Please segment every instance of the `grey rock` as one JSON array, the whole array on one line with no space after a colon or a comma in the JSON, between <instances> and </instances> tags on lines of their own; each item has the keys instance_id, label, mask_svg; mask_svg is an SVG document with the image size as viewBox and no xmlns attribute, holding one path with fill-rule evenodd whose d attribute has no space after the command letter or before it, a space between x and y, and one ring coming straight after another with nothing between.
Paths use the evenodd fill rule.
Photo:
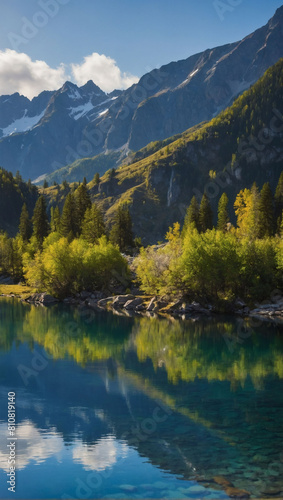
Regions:
<instances>
[{"instance_id":1,"label":"grey rock","mask_svg":"<svg viewBox=\"0 0 283 500\"><path fill-rule=\"evenodd\" d=\"M68 297L64 299L63 302L63 303L68 304L72 302L73 301L73 297Z\"/></svg>"},{"instance_id":2,"label":"grey rock","mask_svg":"<svg viewBox=\"0 0 283 500\"><path fill-rule=\"evenodd\" d=\"M135 299L135 296L130 294L126 294L128 295L122 295L116 296L113 302L113 307L117 308L121 307L127 303L129 301Z\"/></svg>"},{"instance_id":3,"label":"grey rock","mask_svg":"<svg viewBox=\"0 0 283 500\"><path fill-rule=\"evenodd\" d=\"M246 304L242 299L238 298L237 300L236 298L235 305L236 307L245 308L246 306Z\"/></svg>"},{"instance_id":4,"label":"grey rock","mask_svg":"<svg viewBox=\"0 0 283 500\"><path fill-rule=\"evenodd\" d=\"M201 307L200 304L195 301L194 300L191 304L191 305L193 308L197 308L197 309Z\"/></svg>"},{"instance_id":5,"label":"grey rock","mask_svg":"<svg viewBox=\"0 0 283 500\"><path fill-rule=\"evenodd\" d=\"M83 300L85 300L91 296L91 293L86 291L82 291L80 294L80 298Z\"/></svg>"},{"instance_id":6,"label":"grey rock","mask_svg":"<svg viewBox=\"0 0 283 500\"><path fill-rule=\"evenodd\" d=\"M154 296L150 301L150 302L147 308L147 312L148 310L149 312L154 310L155 308L156 296Z\"/></svg>"},{"instance_id":7,"label":"grey rock","mask_svg":"<svg viewBox=\"0 0 283 500\"><path fill-rule=\"evenodd\" d=\"M134 310L135 308L143 303L143 299L141 298L136 298L132 300L130 300L124 305L124 309L129 310Z\"/></svg>"},{"instance_id":8,"label":"grey rock","mask_svg":"<svg viewBox=\"0 0 283 500\"><path fill-rule=\"evenodd\" d=\"M116 298L113 296L109 296L111 297L104 298L99 300L97 304L98 304L98 306L103 308L106 307L109 302L114 302L112 301Z\"/></svg>"},{"instance_id":9,"label":"grey rock","mask_svg":"<svg viewBox=\"0 0 283 500\"><path fill-rule=\"evenodd\" d=\"M183 304L183 300L179 300L177 301L170 306L170 311L175 311L179 309L182 305Z\"/></svg>"},{"instance_id":10,"label":"grey rock","mask_svg":"<svg viewBox=\"0 0 283 500\"><path fill-rule=\"evenodd\" d=\"M157 310L162 309L168 305L168 302L164 300L160 299L162 300L158 300L156 303L156 308L159 309Z\"/></svg>"},{"instance_id":11,"label":"grey rock","mask_svg":"<svg viewBox=\"0 0 283 500\"><path fill-rule=\"evenodd\" d=\"M58 302L58 299L57 299L50 295L46 293L43 293L41 297L40 302L44 305L52 304Z\"/></svg>"},{"instance_id":12,"label":"grey rock","mask_svg":"<svg viewBox=\"0 0 283 500\"><path fill-rule=\"evenodd\" d=\"M105 294L104 296L103 292L99 291L94 291L93 293L92 291L91 298L91 299L95 299L99 300L105 298Z\"/></svg>"},{"instance_id":13,"label":"grey rock","mask_svg":"<svg viewBox=\"0 0 283 500\"><path fill-rule=\"evenodd\" d=\"M279 308L278 304L271 303L267 303L265 304L259 305L258 308L260 310L265 310L269 309L270 310L275 310Z\"/></svg>"},{"instance_id":14,"label":"grey rock","mask_svg":"<svg viewBox=\"0 0 283 500\"><path fill-rule=\"evenodd\" d=\"M135 310L138 311L144 311L146 308L147 307L143 304L139 304L141 305L136 306Z\"/></svg>"},{"instance_id":15,"label":"grey rock","mask_svg":"<svg viewBox=\"0 0 283 500\"><path fill-rule=\"evenodd\" d=\"M98 301L95 299L88 299L87 301L87 305L93 309L98 310L99 310Z\"/></svg>"},{"instance_id":16,"label":"grey rock","mask_svg":"<svg viewBox=\"0 0 283 500\"><path fill-rule=\"evenodd\" d=\"M46 293L36 293L25 299L29 302L38 303L44 305L50 305L55 303L59 300L50 295Z\"/></svg>"}]
</instances>

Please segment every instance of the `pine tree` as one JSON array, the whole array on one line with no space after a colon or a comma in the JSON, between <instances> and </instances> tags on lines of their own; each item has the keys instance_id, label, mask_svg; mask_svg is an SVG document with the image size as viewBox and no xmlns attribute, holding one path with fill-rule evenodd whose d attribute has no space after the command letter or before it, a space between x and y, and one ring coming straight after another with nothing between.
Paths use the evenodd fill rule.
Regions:
<instances>
[{"instance_id":1,"label":"pine tree","mask_svg":"<svg viewBox=\"0 0 283 500\"><path fill-rule=\"evenodd\" d=\"M89 193L85 184L81 184L77 189L75 194L76 198L77 212L77 220L79 228L79 232L81 232L81 229L85 214L86 210L90 208L91 208L91 202Z\"/></svg>"},{"instance_id":2,"label":"pine tree","mask_svg":"<svg viewBox=\"0 0 283 500\"><path fill-rule=\"evenodd\" d=\"M49 225L46 208L46 201L44 196L40 196L36 203L34 211L32 220L33 224L33 234L38 242L41 247L44 239L48 235L49 229Z\"/></svg>"},{"instance_id":3,"label":"pine tree","mask_svg":"<svg viewBox=\"0 0 283 500\"><path fill-rule=\"evenodd\" d=\"M17 184L20 184L22 181L22 175L21 177L20 173L18 169L15 175L15 179Z\"/></svg>"},{"instance_id":4,"label":"pine tree","mask_svg":"<svg viewBox=\"0 0 283 500\"><path fill-rule=\"evenodd\" d=\"M43 184L43 188L45 189L49 187L49 185L46 179L45 179Z\"/></svg>"},{"instance_id":5,"label":"pine tree","mask_svg":"<svg viewBox=\"0 0 283 500\"><path fill-rule=\"evenodd\" d=\"M281 222L279 232L282 239L283 236L283 212L282 210L281 218Z\"/></svg>"},{"instance_id":6,"label":"pine tree","mask_svg":"<svg viewBox=\"0 0 283 500\"><path fill-rule=\"evenodd\" d=\"M62 183L62 186L64 190L69 190L70 188L69 184L65 178Z\"/></svg>"},{"instance_id":7,"label":"pine tree","mask_svg":"<svg viewBox=\"0 0 283 500\"><path fill-rule=\"evenodd\" d=\"M218 206L218 216L217 229L223 232L227 232L227 226L229 222L229 218L228 205L229 201L226 193L223 193L219 201Z\"/></svg>"},{"instance_id":8,"label":"pine tree","mask_svg":"<svg viewBox=\"0 0 283 500\"><path fill-rule=\"evenodd\" d=\"M191 200L191 202L187 210L182 231L182 236L184 236L188 228L189 227L193 227L198 230L199 230L199 205L195 196L193 196Z\"/></svg>"},{"instance_id":9,"label":"pine tree","mask_svg":"<svg viewBox=\"0 0 283 500\"><path fill-rule=\"evenodd\" d=\"M264 184L262 189L260 193L259 204L259 219L258 236L261 238L272 236L274 232L274 217L273 198L271 188L268 182Z\"/></svg>"},{"instance_id":10,"label":"pine tree","mask_svg":"<svg viewBox=\"0 0 283 500\"><path fill-rule=\"evenodd\" d=\"M62 236L72 239L77 236L79 228L78 223L77 208L74 196L72 193L69 193L66 198L63 209L61 218L60 227L60 232Z\"/></svg>"},{"instance_id":11,"label":"pine tree","mask_svg":"<svg viewBox=\"0 0 283 500\"><path fill-rule=\"evenodd\" d=\"M283 204L283 171L282 171L277 185L274 198L275 202L275 217L278 222L277 230L281 229L280 228L282 218Z\"/></svg>"},{"instance_id":12,"label":"pine tree","mask_svg":"<svg viewBox=\"0 0 283 500\"><path fill-rule=\"evenodd\" d=\"M100 177L99 173L96 173L94 176L93 180L95 185L98 185L100 182Z\"/></svg>"},{"instance_id":13,"label":"pine tree","mask_svg":"<svg viewBox=\"0 0 283 500\"><path fill-rule=\"evenodd\" d=\"M249 216L250 218L250 230L251 236L256 238L259 237L260 217L260 194L256 182L254 182L251 189L251 207Z\"/></svg>"},{"instance_id":14,"label":"pine tree","mask_svg":"<svg viewBox=\"0 0 283 500\"><path fill-rule=\"evenodd\" d=\"M114 218L114 222L110 234L110 239L113 243L118 244L121 251L125 250L129 247L133 247L134 243L133 240L132 221L130 213L127 205L120 205L118 208Z\"/></svg>"},{"instance_id":15,"label":"pine tree","mask_svg":"<svg viewBox=\"0 0 283 500\"><path fill-rule=\"evenodd\" d=\"M91 208L88 208L85 213L84 219L82 225L82 237L87 241L92 244L96 243L98 239L106 233L105 229L105 225L102 213L95 203L94 203Z\"/></svg>"},{"instance_id":16,"label":"pine tree","mask_svg":"<svg viewBox=\"0 0 283 500\"><path fill-rule=\"evenodd\" d=\"M60 230L60 211L58 205L55 207L51 207L51 231L54 232L59 232Z\"/></svg>"},{"instance_id":17,"label":"pine tree","mask_svg":"<svg viewBox=\"0 0 283 500\"><path fill-rule=\"evenodd\" d=\"M87 184L87 180L85 176L83 179L83 185L86 186Z\"/></svg>"},{"instance_id":18,"label":"pine tree","mask_svg":"<svg viewBox=\"0 0 283 500\"><path fill-rule=\"evenodd\" d=\"M209 200L206 194L204 194L202 198L199 210L199 220L200 232L204 232L209 229L212 229L213 225L213 214Z\"/></svg>"},{"instance_id":19,"label":"pine tree","mask_svg":"<svg viewBox=\"0 0 283 500\"><path fill-rule=\"evenodd\" d=\"M20 218L19 231L20 236L22 237L24 241L29 241L30 238L32 234L32 225L27 208L26 202L25 204L24 202L22 209Z\"/></svg>"},{"instance_id":20,"label":"pine tree","mask_svg":"<svg viewBox=\"0 0 283 500\"><path fill-rule=\"evenodd\" d=\"M105 175L108 181L109 180L110 180L114 178L116 172L115 168L111 168L113 169L109 169L105 174Z\"/></svg>"}]
</instances>

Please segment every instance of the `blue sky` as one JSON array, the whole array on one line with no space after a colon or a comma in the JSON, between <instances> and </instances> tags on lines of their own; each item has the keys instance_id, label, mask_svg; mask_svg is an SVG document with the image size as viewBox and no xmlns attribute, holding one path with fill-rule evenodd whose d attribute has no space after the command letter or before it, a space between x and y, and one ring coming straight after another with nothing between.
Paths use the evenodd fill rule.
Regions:
<instances>
[{"instance_id":1,"label":"blue sky","mask_svg":"<svg viewBox=\"0 0 283 500\"><path fill-rule=\"evenodd\" d=\"M9 73L6 79L12 91L18 90L27 94L28 79L23 67L29 68L35 79L39 73L41 84L34 84L30 81L31 88L30 95L38 93L45 78L49 81L49 87L58 83L66 77L81 84L90 74L95 81L101 72L100 85L110 92L111 81L121 87L127 86L150 69L172 61L182 59L202 50L238 40L266 23L278 7L283 4L282 0L173 0L62 0L10 0L1 5L0 32L0 93L8 92L1 82L7 71L7 66L13 68L14 76ZM17 57L11 50L26 55L27 59ZM31 65L37 60L43 61L46 65ZM21 71L16 74L15 69L20 61ZM21 85L21 72L26 80L25 85ZM94 53L97 55L92 59L83 60ZM109 74L107 83L107 70Z\"/></svg>"}]
</instances>

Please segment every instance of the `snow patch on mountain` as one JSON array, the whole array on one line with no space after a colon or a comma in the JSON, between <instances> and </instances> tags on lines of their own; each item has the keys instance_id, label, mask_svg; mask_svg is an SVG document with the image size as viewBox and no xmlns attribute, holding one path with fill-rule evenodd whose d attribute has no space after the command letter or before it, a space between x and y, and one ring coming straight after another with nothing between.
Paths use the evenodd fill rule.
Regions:
<instances>
[{"instance_id":1,"label":"snow patch on mountain","mask_svg":"<svg viewBox=\"0 0 283 500\"><path fill-rule=\"evenodd\" d=\"M188 77L180 84L179 84L177 88L181 87L188 83L191 79L199 70L199 68L190 73Z\"/></svg>"},{"instance_id":2,"label":"snow patch on mountain","mask_svg":"<svg viewBox=\"0 0 283 500\"><path fill-rule=\"evenodd\" d=\"M101 113L98 108L102 108L105 104L109 104L109 103L114 100L118 98L117 97L107 98L106 100L95 105L92 104L91 99L86 103L75 107L72 107L68 108L70 117L77 121L81 118L86 115L90 115L88 117L93 119L97 116L103 116L108 110L109 109L102 109Z\"/></svg>"},{"instance_id":3,"label":"snow patch on mountain","mask_svg":"<svg viewBox=\"0 0 283 500\"><path fill-rule=\"evenodd\" d=\"M107 113L109 109L107 109L103 110L102 112L100 112L98 116L102 116Z\"/></svg>"},{"instance_id":4,"label":"snow patch on mountain","mask_svg":"<svg viewBox=\"0 0 283 500\"><path fill-rule=\"evenodd\" d=\"M44 115L45 111L45 109L38 115L36 115L31 117L27 116L27 110L25 110L24 114L21 118L14 120L11 124L6 127L2 129L0 129L0 132L2 132L2 137L6 137L10 135L12 135L16 133L25 132L32 129L33 128L37 125Z\"/></svg>"},{"instance_id":5,"label":"snow patch on mountain","mask_svg":"<svg viewBox=\"0 0 283 500\"><path fill-rule=\"evenodd\" d=\"M82 105L78 106L74 108L69 108L69 116L75 120L77 120L81 118L94 109L95 106L90 102L92 101L88 101L88 102Z\"/></svg>"},{"instance_id":6,"label":"snow patch on mountain","mask_svg":"<svg viewBox=\"0 0 283 500\"><path fill-rule=\"evenodd\" d=\"M194 70L193 72L191 72L189 76L190 78L194 76L199 70L200 69L198 69Z\"/></svg>"},{"instance_id":7,"label":"snow patch on mountain","mask_svg":"<svg viewBox=\"0 0 283 500\"><path fill-rule=\"evenodd\" d=\"M82 97L78 90L74 88L71 88L68 94L68 96L70 99L77 100L82 99Z\"/></svg>"}]
</instances>

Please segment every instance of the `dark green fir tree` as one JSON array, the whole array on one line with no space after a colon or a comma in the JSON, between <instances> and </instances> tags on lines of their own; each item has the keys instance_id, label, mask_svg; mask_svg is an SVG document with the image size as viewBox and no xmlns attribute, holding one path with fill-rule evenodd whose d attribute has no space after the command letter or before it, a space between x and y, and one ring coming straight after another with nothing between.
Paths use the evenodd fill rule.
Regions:
<instances>
[{"instance_id":1,"label":"dark green fir tree","mask_svg":"<svg viewBox=\"0 0 283 500\"><path fill-rule=\"evenodd\" d=\"M218 214L217 229L223 232L226 232L228 227L229 219L228 205L229 201L226 193L223 193L219 201L218 206Z\"/></svg>"},{"instance_id":2,"label":"dark green fir tree","mask_svg":"<svg viewBox=\"0 0 283 500\"><path fill-rule=\"evenodd\" d=\"M47 213L46 201L44 196L40 196L36 203L34 211L32 220L33 224L33 233L40 247L42 245L44 238L48 235L49 231L49 223Z\"/></svg>"},{"instance_id":3,"label":"dark green fir tree","mask_svg":"<svg viewBox=\"0 0 283 500\"><path fill-rule=\"evenodd\" d=\"M82 225L82 237L87 241L92 244L96 243L98 239L102 236L106 234L105 225L102 212L94 202L91 208L88 208L85 213L84 219Z\"/></svg>"},{"instance_id":4,"label":"dark green fir tree","mask_svg":"<svg viewBox=\"0 0 283 500\"><path fill-rule=\"evenodd\" d=\"M200 232L204 232L209 229L212 229L213 225L213 214L209 200L206 194L204 194L201 201L199 211L199 222Z\"/></svg>"},{"instance_id":5,"label":"dark green fir tree","mask_svg":"<svg viewBox=\"0 0 283 500\"><path fill-rule=\"evenodd\" d=\"M124 204L119 206L115 215L113 225L110 234L110 240L114 243L118 245L121 251L123 251L130 247L134 246L133 238L132 221L128 206Z\"/></svg>"},{"instance_id":6,"label":"dark green fir tree","mask_svg":"<svg viewBox=\"0 0 283 500\"><path fill-rule=\"evenodd\" d=\"M28 212L26 203L24 203L20 216L19 231L20 236L22 237L24 241L29 241L32 235L32 223L29 217L29 213Z\"/></svg>"},{"instance_id":7,"label":"dark green fir tree","mask_svg":"<svg viewBox=\"0 0 283 500\"><path fill-rule=\"evenodd\" d=\"M73 194L69 193L66 198L63 209L60 224L60 231L61 235L70 239L70 240L74 238L78 235L79 230L77 210L77 206L75 198Z\"/></svg>"},{"instance_id":8,"label":"dark green fir tree","mask_svg":"<svg viewBox=\"0 0 283 500\"><path fill-rule=\"evenodd\" d=\"M259 232L258 234L260 238L270 237L274 234L275 224L274 222L275 218L274 216L273 197L269 182L264 184L260 193L259 206Z\"/></svg>"},{"instance_id":9,"label":"dark green fir tree","mask_svg":"<svg viewBox=\"0 0 283 500\"><path fill-rule=\"evenodd\" d=\"M191 200L191 202L187 210L184 222L183 230L182 231L182 235L184 236L186 232L189 227L193 227L198 230L199 230L199 205L195 196L193 196Z\"/></svg>"}]
</instances>

